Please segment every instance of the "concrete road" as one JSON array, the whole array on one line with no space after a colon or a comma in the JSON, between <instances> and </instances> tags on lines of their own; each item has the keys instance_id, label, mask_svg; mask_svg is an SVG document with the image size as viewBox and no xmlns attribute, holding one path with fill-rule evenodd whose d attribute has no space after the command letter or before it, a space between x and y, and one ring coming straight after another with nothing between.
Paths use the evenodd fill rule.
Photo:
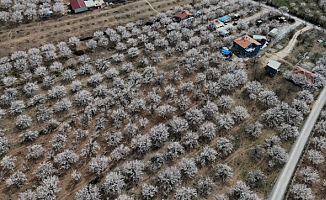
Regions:
<instances>
[{"instance_id":1,"label":"concrete road","mask_svg":"<svg viewBox=\"0 0 326 200\"><path fill-rule=\"evenodd\" d=\"M282 200L286 194L287 188L291 180L291 179L301 155L308 140L311 132L326 101L326 86L320 94L312 109L310 114L305 122L295 143L292 147L291 151L289 155L289 159L281 172L273 189L269 197L269 200Z\"/></svg>"}]
</instances>

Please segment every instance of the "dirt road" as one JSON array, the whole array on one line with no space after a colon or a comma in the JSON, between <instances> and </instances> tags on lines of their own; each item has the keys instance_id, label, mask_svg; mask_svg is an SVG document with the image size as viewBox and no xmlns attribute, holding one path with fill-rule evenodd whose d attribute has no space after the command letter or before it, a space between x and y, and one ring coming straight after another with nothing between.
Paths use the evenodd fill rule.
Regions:
<instances>
[{"instance_id":1,"label":"dirt road","mask_svg":"<svg viewBox=\"0 0 326 200\"><path fill-rule=\"evenodd\" d=\"M282 50L280 52L276 53L276 57L283 58L284 58L291 53L295 46L296 45L298 36L306 31L310 30L313 27L307 26L302 29L296 32L292 38L289 42L287 46Z\"/></svg>"},{"instance_id":2,"label":"dirt road","mask_svg":"<svg viewBox=\"0 0 326 200\"><path fill-rule=\"evenodd\" d=\"M298 36L306 31L310 30L313 27L309 26L307 26L302 29L297 31L293 36L291 40L289 42L287 46L282 50L272 55L268 60L277 60L286 62L288 62L283 59L290 54L294 48L297 42L297 40ZM287 63L291 65L293 64Z\"/></svg>"}]
</instances>

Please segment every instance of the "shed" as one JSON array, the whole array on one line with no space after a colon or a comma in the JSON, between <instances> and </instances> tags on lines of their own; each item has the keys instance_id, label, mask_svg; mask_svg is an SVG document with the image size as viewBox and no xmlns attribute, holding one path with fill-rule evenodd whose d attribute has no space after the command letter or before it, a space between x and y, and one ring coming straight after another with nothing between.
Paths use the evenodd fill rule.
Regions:
<instances>
[{"instance_id":1,"label":"shed","mask_svg":"<svg viewBox=\"0 0 326 200\"><path fill-rule=\"evenodd\" d=\"M231 21L231 17L228 15L226 15L218 19L219 21L225 23Z\"/></svg>"},{"instance_id":2,"label":"shed","mask_svg":"<svg viewBox=\"0 0 326 200\"><path fill-rule=\"evenodd\" d=\"M83 12L88 10L88 9L85 4L84 1L85 0L69 0L72 10L76 13L78 13Z\"/></svg>"},{"instance_id":3,"label":"shed","mask_svg":"<svg viewBox=\"0 0 326 200\"><path fill-rule=\"evenodd\" d=\"M280 66L282 64L274 60L269 60L269 61L265 67L265 70L271 74L271 75L275 75L278 71L278 70Z\"/></svg>"},{"instance_id":4,"label":"shed","mask_svg":"<svg viewBox=\"0 0 326 200\"><path fill-rule=\"evenodd\" d=\"M278 34L278 29L276 28L272 29L268 34L269 36L274 37Z\"/></svg>"}]
</instances>

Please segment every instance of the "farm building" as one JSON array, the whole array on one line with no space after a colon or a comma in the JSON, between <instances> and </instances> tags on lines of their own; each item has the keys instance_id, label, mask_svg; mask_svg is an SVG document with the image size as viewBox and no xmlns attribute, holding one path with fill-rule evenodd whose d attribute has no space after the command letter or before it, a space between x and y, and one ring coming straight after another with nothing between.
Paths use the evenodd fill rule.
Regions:
<instances>
[{"instance_id":1,"label":"farm building","mask_svg":"<svg viewBox=\"0 0 326 200\"><path fill-rule=\"evenodd\" d=\"M176 20L174 21L179 21L187 19L194 17L194 16L190 11L186 10L183 11L175 13L174 19Z\"/></svg>"},{"instance_id":2,"label":"farm building","mask_svg":"<svg viewBox=\"0 0 326 200\"><path fill-rule=\"evenodd\" d=\"M259 35L253 35L253 39L261 43L262 46L266 43L267 39L265 36Z\"/></svg>"},{"instance_id":3,"label":"farm building","mask_svg":"<svg viewBox=\"0 0 326 200\"><path fill-rule=\"evenodd\" d=\"M83 12L88 10L88 9L85 3L84 4L84 0L69 0L71 7L74 12L74 13L78 13Z\"/></svg>"},{"instance_id":4,"label":"farm building","mask_svg":"<svg viewBox=\"0 0 326 200\"><path fill-rule=\"evenodd\" d=\"M305 78L306 83L312 83L313 81L312 72L309 70L305 68L296 66L296 68L295 66L291 72L293 74L300 74L304 76Z\"/></svg>"},{"instance_id":5,"label":"farm building","mask_svg":"<svg viewBox=\"0 0 326 200\"><path fill-rule=\"evenodd\" d=\"M233 46L232 48L239 52L241 54L247 57L251 57L256 55L259 51L261 47L261 43L260 43L249 36L248 35L244 35L246 36L240 37L238 38L233 41Z\"/></svg>"},{"instance_id":6,"label":"farm building","mask_svg":"<svg viewBox=\"0 0 326 200\"><path fill-rule=\"evenodd\" d=\"M231 17L228 15L226 15L218 19L219 21L225 23L231 21Z\"/></svg>"},{"instance_id":7,"label":"farm building","mask_svg":"<svg viewBox=\"0 0 326 200\"><path fill-rule=\"evenodd\" d=\"M274 60L269 60L269 61L265 67L265 70L272 75L275 75L278 71L278 70L280 66L282 64Z\"/></svg>"}]
</instances>

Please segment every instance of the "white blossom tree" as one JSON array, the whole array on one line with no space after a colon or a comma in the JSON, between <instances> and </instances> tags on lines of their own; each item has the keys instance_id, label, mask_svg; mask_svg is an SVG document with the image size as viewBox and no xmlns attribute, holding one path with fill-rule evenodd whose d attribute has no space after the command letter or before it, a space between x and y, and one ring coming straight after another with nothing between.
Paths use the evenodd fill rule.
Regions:
<instances>
[{"instance_id":1,"label":"white blossom tree","mask_svg":"<svg viewBox=\"0 0 326 200\"><path fill-rule=\"evenodd\" d=\"M42 180L42 184L41 185L37 187L36 192L37 190L37 197L40 199L49 200L53 200L57 198L57 194L61 191L61 188L58 187L59 182L59 178L56 176L51 176Z\"/></svg>"},{"instance_id":2,"label":"white blossom tree","mask_svg":"<svg viewBox=\"0 0 326 200\"><path fill-rule=\"evenodd\" d=\"M100 200L101 197L100 190L95 184L88 184L81 189L77 191L76 196L76 200Z\"/></svg>"},{"instance_id":3,"label":"white blossom tree","mask_svg":"<svg viewBox=\"0 0 326 200\"><path fill-rule=\"evenodd\" d=\"M23 187L23 186L27 180L26 175L24 173L19 170L16 171L16 172L9 177L6 181L6 183L8 187L13 186L15 186L19 188Z\"/></svg>"},{"instance_id":4,"label":"white blossom tree","mask_svg":"<svg viewBox=\"0 0 326 200\"><path fill-rule=\"evenodd\" d=\"M95 173L95 174L99 175L107 169L109 165L109 158L105 156L97 156L92 158L91 159L91 160L89 164L89 170L91 173Z\"/></svg>"},{"instance_id":5,"label":"white blossom tree","mask_svg":"<svg viewBox=\"0 0 326 200\"><path fill-rule=\"evenodd\" d=\"M231 180L233 176L233 173L232 168L225 164L218 164L216 167L215 174L215 176L217 179L221 179L222 182L227 182Z\"/></svg>"},{"instance_id":6,"label":"white blossom tree","mask_svg":"<svg viewBox=\"0 0 326 200\"><path fill-rule=\"evenodd\" d=\"M290 191L293 198L293 199L298 200L311 200L315 199L315 196L312 191L311 188L308 187L304 184L295 184Z\"/></svg>"},{"instance_id":7,"label":"white blossom tree","mask_svg":"<svg viewBox=\"0 0 326 200\"><path fill-rule=\"evenodd\" d=\"M175 190L175 189L181 182L181 174L179 170L175 167L168 167L163 170L159 172L158 176L158 180L162 189L164 194L166 195Z\"/></svg>"},{"instance_id":8,"label":"white blossom tree","mask_svg":"<svg viewBox=\"0 0 326 200\"><path fill-rule=\"evenodd\" d=\"M119 173L117 172L109 172L111 173L107 174L103 183L102 186L104 193L111 196L115 196L119 195L122 191L126 184L125 183L125 177Z\"/></svg>"},{"instance_id":9,"label":"white blossom tree","mask_svg":"<svg viewBox=\"0 0 326 200\"><path fill-rule=\"evenodd\" d=\"M176 192L174 196L174 199L179 200L191 200L197 198L197 192L195 188L186 187L182 187L182 188L176 190Z\"/></svg>"},{"instance_id":10,"label":"white blossom tree","mask_svg":"<svg viewBox=\"0 0 326 200\"><path fill-rule=\"evenodd\" d=\"M158 192L158 188L155 186L145 183L143 183L142 188L142 195L143 199L148 200L153 199L157 193Z\"/></svg>"},{"instance_id":11,"label":"white blossom tree","mask_svg":"<svg viewBox=\"0 0 326 200\"><path fill-rule=\"evenodd\" d=\"M258 138L259 136L262 132L262 130L261 130L263 126L263 125L258 122L258 121L254 121L256 122L250 123L246 126L245 132L251 136L255 138Z\"/></svg>"},{"instance_id":12,"label":"white blossom tree","mask_svg":"<svg viewBox=\"0 0 326 200\"><path fill-rule=\"evenodd\" d=\"M137 160L132 160L132 161L124 163L122 170L123 173L126 178L126 181L130 181L131 183L135 183L139 181L142 177L143 175L143 171L145 167L145 165L143 161Z\"/></svg>"},{"instance_id":13,"label":"white blossom tree","mask_svg":"<svg viewBox=\"0 0 326 200\"><path fill-rule=\"evenodd\" d=\"M69 169L72 164L76 163L79 159L79 157L74 151L70 150L65 150L64 152L57 154L54 158L54 162L58 163L62 169Z\"/></svg>"}]
</instances>

